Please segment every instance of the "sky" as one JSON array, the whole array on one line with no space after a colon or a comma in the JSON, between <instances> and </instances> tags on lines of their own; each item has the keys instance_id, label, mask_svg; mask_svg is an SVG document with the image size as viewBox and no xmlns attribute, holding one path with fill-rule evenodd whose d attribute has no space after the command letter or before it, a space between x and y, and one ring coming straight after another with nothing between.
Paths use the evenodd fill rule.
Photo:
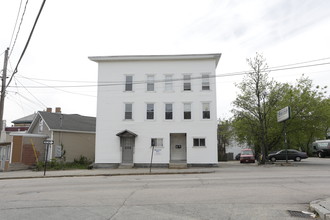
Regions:
<instances>
[{"instance_id":1,"label":"sky","mask_svg":"<svg viewBox=\"0 0 330 220\"><path fill-rule=\"evenodd\" d=\"M15 120L47 108L61 107L63 113L96 116L97 88L97 64L89 60L88 56L145 55L222 53L217 69L217 118L227 118L231 116L232 103L239 91L234 84L243 81L243 75L232 75L237 72L250 71L245 59L254 57L258 53L263 54L269 67L273 67L301 63L297 66L314 66L278 71L269 73L269 77L277 81L294 84L303 74L313 80L314 85L330 86L330 0L274 0L270 1L258 0L127 0L47 0L44 6L27 49L18 67L18 71L7 89L4 116L8 126ZM11 76L26 43L43 0L29 0L26 6L26 0L0 0L0 70L2 70L6 47L11 48L7 76ZM22 20L25 4L26 9Z\"/></svg>"}]
</instances>

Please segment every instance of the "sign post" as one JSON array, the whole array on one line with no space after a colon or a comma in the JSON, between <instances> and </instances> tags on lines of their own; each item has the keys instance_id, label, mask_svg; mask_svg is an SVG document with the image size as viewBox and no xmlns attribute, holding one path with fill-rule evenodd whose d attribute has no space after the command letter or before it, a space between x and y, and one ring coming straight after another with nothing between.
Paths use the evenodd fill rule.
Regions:
<instances>
[{"instance_id":1,"label":"sign post","mask_svg":"<svg viewBox=\"0 0 330 220\"><path fill-rule=\"evenodd\" d=\"M49 139L45 140L43 142L46 146L45 162L44 169L44 177L46 174L47 165L48 157L49 149L49 145L54 144L54 141Z\"/></svg>"},{"instance_id":2,"label":"sign post","mask_svg":"<svg viewBox=\"0 0 330 220\"><path fill-rule=\"evenodd\" d=\"M283 127L284 125L284 140L286 151L286 163L288 163L288 148L287 143L286 126L286 122L289 118L290 119L291 114L290 113L290 107L288 106L282 109L277 112L277 121L280 122L284 122Z\"/></svg>"}]
</instances>

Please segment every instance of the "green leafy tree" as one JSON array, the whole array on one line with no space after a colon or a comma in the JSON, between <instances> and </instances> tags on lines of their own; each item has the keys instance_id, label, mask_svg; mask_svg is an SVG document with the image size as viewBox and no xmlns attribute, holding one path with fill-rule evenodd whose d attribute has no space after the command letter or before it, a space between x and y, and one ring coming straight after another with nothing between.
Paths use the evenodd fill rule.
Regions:
<instances>
[{"instance_id":1,"label":"green leafy tree","mask_svg":"<svg viewBox=\"0 0 330 220\"><path fill-rule=\"evenodd\" d=\"M219 119L218 124L218 157L219 161L226 160L227 160L226 155L226 146L228 146L229 145L232 138L233 133L232 128L232 124L231 120L221 119Z\"/></svg>"},{"instance_id":2,"label":"green leafy tree","mask_svg":"<svg viewBox=\"0 0 330 220\"><path fill-rule=\"evenodd\" d=\"M251 69L251 71L247 73L242 82L235 85L240 89L240 93L233 103L234 107L232 111L234 114L233 126L234 126L238 142L244 142L254 147L256 152L261 152L263 156L261 162L264 163L267 155L269 145L273 146L279 141L278 132L279 126L273 126L276 115L274 107L279 101L283 92L282 84L276 82L272 79L269 79L267 69L268 67L266 61L263 56L257 53L255 57L247 60L247 62Z\"/></svg>"},{"instance_id":3,"label":"green leafy tree","mask_svg":"<svg viewBox=\"0 0 330 220\"><path fill-rule=\"evenodd\" d=\"M291 109L291 119L287 121L287 127L288 143L289 147L305 151L310 154L310 149L309 147L314 140L319 139L326 139L326 134L330 124L330 102L326 91L327 87L313 86L312 80L303 76L299 80L298 78L296 85L285 85L286 90L282 99L278 106L278 109L289 105Z\"/></svg>"}]
</instances>

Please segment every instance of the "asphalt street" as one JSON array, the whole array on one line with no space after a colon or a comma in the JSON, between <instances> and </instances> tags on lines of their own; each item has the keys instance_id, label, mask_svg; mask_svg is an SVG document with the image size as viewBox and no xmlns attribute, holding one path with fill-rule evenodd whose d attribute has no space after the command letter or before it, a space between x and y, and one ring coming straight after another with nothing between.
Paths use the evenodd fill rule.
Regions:
<instances>
[{"instance_id":1,"label":"asphalt street","mask_svg":"<svg viewBox=\"0 0 330 220\"><path fill-rule=\"evenodd\" d=\"M241 164L237 161L220 163L220 167L214 173L202 174L148 175L76 177L20 179L9 179L0 181L0 219L233 219L237 220L244 219L301 219L290 214L287 210L298 211L308 211L309 203L314 200L330 197L329 185L330 181L330 158L309 158L300 162L293 162L288 166L278 162L274 165L259 166L255 164Z\"/></svg>"}]
</instances>

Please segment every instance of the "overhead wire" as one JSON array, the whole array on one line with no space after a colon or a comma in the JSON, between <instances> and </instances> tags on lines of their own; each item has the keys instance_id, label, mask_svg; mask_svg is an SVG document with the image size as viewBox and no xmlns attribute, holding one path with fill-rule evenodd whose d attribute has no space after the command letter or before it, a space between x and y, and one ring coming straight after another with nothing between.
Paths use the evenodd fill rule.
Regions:
<instances>
[{"instance_id":1,"label":"overhead wire","mask_svg":"<svg viewBox=\"0 0 330 220\"><path fill-rule=\"evenodd\" d=\"M23 88L37 101L46 108L47 106L43 103L30 92L21 82L16 79L19 84L21 84L22 88Z\"/></svg>"},{"instance_id":2,"label":"overhead wire","mask_svg":"<svg viewBox=\"0 0 330 220\"><path fill-rule=\"evenodd\" d=\"M29 0L26 1L23 13L22 14L21 19L16 35L12 48L11 45L13 38L16 28L17 23L20 13L22 2L22 0L20 2L20 4L16 20L13 31L10 43L8 48L10 48L11 48L11 50L9 55L8 58L10 57L14 49L16 42L17 39L20 31L21 26L23 22L24 17L26 10Z\"/></svg>"},{"instance_id":3,"label":"overhead wire","mask_svg":"<svg viewBox=\"0 0 330 220\"><path fill-rule=\"evenodd\" d=\"M120 86L125 84L125 82L124 81L120 81L114 82L116 81L112 82L102 82L89 85L67 85L51 86L53 88L81 88L94 87L115 86ZM305 65L289 67L282 67L284 66L288 66L297 65L295 64L291 64L279 66L271 67L260 71L263 72L274 72L279 71L296 69L303 68L319 66L324 65L329 65L330 63L330 62L323 62L325 63L321 63ZM209 77L216 77L214 78L223 77L234 76L239 75L243 75L248 73L252 71L239 71L237 72L233 72L215 75ZM24 86L27 88L45 88L50 87L50 86ZM138 81L134 81L133 84L143 84L147 83L147 80L142 80ZM191 77L191 80L202 79L202 76L198 76L196 77ZM170 81L183 81L183 79L181 78L174 78ZM165 78L161 80L154 80L155 83L164 82L165 82ZM303 64L304 63L313 62L315 61L308 61L304 62L300 62ZM330 58L325 58L328 59ZM28 77L23 77L26 78ZM73 82L75 81L70 81Z\"/></svg>"},{"instance_id":4,"label":"overhead wire","mask_svg":"<svg viewBox=\"0 0 330 220\"><path fill-rule=\"evenodd\" d=\"M7 84L6 89L9 86L14 76L18 71L18 67L23 57L28 46L32 36L37 23L43 8L46 1L47 0L43 0L42 4L39 10L38 14L36 18L32 29L29 36L22 53L21 54L21 55L17 63L13 73L10 78L8 83Z\"/></svg>"}]
</instances>

